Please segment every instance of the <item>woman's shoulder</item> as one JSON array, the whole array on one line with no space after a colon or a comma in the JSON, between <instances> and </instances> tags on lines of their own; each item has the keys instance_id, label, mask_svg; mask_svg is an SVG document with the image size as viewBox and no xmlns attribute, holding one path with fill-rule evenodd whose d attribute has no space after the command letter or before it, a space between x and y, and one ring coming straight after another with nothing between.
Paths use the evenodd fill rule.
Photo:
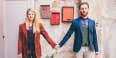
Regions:
<instances>
[{"instance_id":1,"label":"woman's shoulder","mask_svg":"<svg viewBox=\"0 0 116 58\"><path fill-rule=\"evenodd\" d=\"M24 22L22 23L21 24L20 22L19 27L24 26L27 24Z\"/></svg>"},{"instance_id":2,"label":"woman's shoulder","mask_svg":"<svg viewBox=\"0 0 116 58\"><path fill-rule=\"evenodd\" d=\"M43 24L41 22L37 23L41 26L43 26Z\"/></svg>"}]
</instances>

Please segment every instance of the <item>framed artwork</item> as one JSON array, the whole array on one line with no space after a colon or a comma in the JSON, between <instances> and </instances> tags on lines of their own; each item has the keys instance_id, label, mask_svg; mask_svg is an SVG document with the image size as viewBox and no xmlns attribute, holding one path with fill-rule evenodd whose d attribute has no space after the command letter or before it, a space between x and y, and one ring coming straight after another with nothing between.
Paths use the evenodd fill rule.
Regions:
<instances>
[{"instance_id":1,"label":"framed artwork","mask_svg":"<svg viewBox=\"0 0 116 58\"><path fill-rule=\"evenodd\" d=\"M73 20L74 16L74 7L63 7L62 10L62 21L65 22L71 22Z\"/></svg>"},{"instance_id":2,"label":"framed artwork","mask_svg":"<svg viewBox=\"0 0 116 58\"><path fill-rule=\"evenodd\" d=\"M50 19L50 5L40 5L40 18L43 19Z\"/></svg>"},{"instance_id":3,"label":"framed artwork","mask_svg":"<svg viewBox=\"0 0 116 58\"><path fill-rule=\"evenodd\" d=\"M51 20L50 23L51 21L51 25L56 25L60 24L60 12L52 12L51 15Z\"/></svg>"}]
</instances>

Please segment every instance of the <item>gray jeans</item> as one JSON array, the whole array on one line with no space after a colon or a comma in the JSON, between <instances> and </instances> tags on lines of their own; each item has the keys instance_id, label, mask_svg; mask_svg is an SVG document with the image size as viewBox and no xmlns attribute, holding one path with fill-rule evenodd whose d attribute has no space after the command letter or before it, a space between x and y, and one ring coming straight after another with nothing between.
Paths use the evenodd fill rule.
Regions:
<instances>
[{"instance_id":1,"label":"gray jeans","mask_svg":"<svg viewBox=\"0 0 116 58\"><path fill-rule=\"evenodd\" d=\"M95 53L88 48L90 47L81 47L80 51L76 53L75 54L76 57L74 58L95 58L94 54Z\"/></svg>"}]
</instances>

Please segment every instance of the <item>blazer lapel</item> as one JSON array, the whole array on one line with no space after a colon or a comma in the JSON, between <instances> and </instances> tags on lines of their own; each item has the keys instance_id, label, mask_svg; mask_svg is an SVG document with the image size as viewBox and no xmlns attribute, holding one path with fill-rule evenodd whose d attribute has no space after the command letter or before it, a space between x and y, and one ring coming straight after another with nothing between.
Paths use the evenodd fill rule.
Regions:
<instances>
[{"instance_id":1,"label":"blazer lapel","mask_svg":"<svg viewBox=\"0 0 116 58\"><path fill-rule=\"evenodd\" d=\"M88 18L88 33L90 31L91 27L91 22Z\"/></svg>"},{"instance_id":2,"label":"blazer lapel","mask_svg":"<svg viewBox=\"0 0 116 58\"><path fill-rule=\"evenodd\" d=\"M79 23L79 28L82 34L81 22L81 19L79 19L78 25Z\"/></svg>"}]
</instances>

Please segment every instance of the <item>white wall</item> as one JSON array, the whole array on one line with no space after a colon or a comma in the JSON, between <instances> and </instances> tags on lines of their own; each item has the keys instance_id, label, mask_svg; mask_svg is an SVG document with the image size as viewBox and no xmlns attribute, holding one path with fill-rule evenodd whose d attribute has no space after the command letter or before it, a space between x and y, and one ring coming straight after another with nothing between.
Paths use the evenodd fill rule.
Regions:
<instances>
[{"instance_id":1,"label":"white wall","mask_svg":"<svg viewBox=\"0 0 116 58\"><path fill-rule=\"evenodd\" d=\"M17 58L17 48L18 34L18 25L25 20L25 11L27 8L27 3L28 5L27 1L4 1L4 8L3 6L4 12L3 10L4 14L4 21L3 19L4 27L4 33L6 37L5 44L5 58Z\"/></svg>"},{"instance_id":2,"label":"white wall","mask_svg":"<svg viewBox=\"0 0 116 58\"><path fill-rule=\"evenodd\" d=\"M2 10L3 6L3 0L0 0L0 58L4 58L4 41L2 37L3 35L3 8Z\"/></svg>"}]
</instances>

